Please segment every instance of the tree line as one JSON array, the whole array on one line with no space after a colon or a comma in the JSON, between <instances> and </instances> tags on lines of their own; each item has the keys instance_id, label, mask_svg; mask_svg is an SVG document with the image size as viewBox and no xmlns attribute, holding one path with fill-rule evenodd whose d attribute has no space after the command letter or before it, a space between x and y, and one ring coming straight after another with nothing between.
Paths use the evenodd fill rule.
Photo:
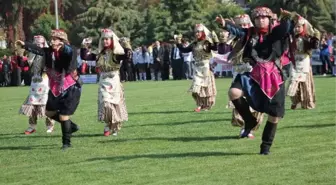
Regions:
<instances>
[{"instance_id":1,"label":"tree line","mask_svg":"<svg viewBox=\"0 0 336 185\"><path fill-rule=\"evenodd\" d=\"M156 40L168 41L172 38L174 34L180 33L189 38L192 38L195 23L203 23L211 29L217 29L216 24L214 22L216 16L220 14L228 18L246 12L242 7L229 0L225 1L221 0L58 0L58 4L60 28L68 32L69 40L75 45L79 46L83 38L89 36L93 38L95 44L98 41L100 29L105 28L110 28L114 30L118 36L125 36L130 38L133 45L149 44ZM7 40L12 47L16 39L26 40L31 40L33 35L37 34L41 34L48 38L51 29L55 29L54 0L0 0L0 26L4 27L7 33ZM275 12L279 13L280 8L296 12L305 17L316 27L320 30L330 32L335 32L335 5L332 0L251 0L247 2L250 8L267 5Z\"/></svg>"}]
</instances>

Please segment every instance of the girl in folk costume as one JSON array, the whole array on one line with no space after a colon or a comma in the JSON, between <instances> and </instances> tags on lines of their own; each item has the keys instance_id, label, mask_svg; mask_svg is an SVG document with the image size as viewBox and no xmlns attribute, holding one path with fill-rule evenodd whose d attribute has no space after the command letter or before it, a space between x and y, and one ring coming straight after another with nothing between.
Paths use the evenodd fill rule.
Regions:
<instances>
[{"instance_id":1,"label":"girl in folk costume","mask_svg":"<svg viewBox=\"0 0 336 185\"><path fill-rule=\"evenodd\" d=\"M26 43L22 41L17 41L16 43L24 47L28 51L44 57L47 73L49 80L49 85L50 89L48 94L48 98L46 106L46 114L48 117L61 123L62 135L62 142L63 144L62 149L68 149L71 145L71 135L79 129L77 125L70 120L70 116L73 115L79 103L81 94L81 84L79 81L79 76L77 76L76 69L77 64L76 59L76 52L68 43L67 34L62 30L52 30L51 35L51 46L47 48L41 48L34 44Z\"/></svg>"},{"instance_id":2,"label":"girl in folk costume","mask_svg":"<svg viewBox=\"0 0 336 185\"><path fill-rule=\"evenodd\" d=\"M92 54L87 54L87 48L82 48L81 55L82 59L87 60L97 60L96 66L101 71L100 76L98 94L98 120L106 123L103 135L108 136L112 133L116 137L118 132L121 128L122 122L129 120L125 102L124 93L123 87L120 81L120 73L119 75L120 64L124 54L124 50L120 44L119 39L112 30L108 29L103 29L101 33L101 37L99 41L99 45L98 47L100 52L98 55Z\"/></svg>"},{"instance_id":3,"label":"girl in folk costume","mask_svg":"<svg viewBox=\"0 0 336 185\"><path fill-rule=\"evenodd\" d=\"M292 61L295 61L292 70L290 78L290 82L287 95L291 97L292 104L290 109L295 109L300 102L303 109L311 109L315 108L315 90L310 57L312 49L318 48L319 40L319 32L313 28L307 20L301 17L300 16L298 22L295 27L295 35L292 46L294 52Z\"/></svg>"},{"instance_id":4,"label":"girl in folk costume","mask_svg":"<svg viewBox=\"0 0 336 185\"><path fill-rule=\"evenodd\" d=\"M211 50L217 50L218 39L216 34L214 32L210 33L210 31L202 24L196 24L195 29L195 33L196 41L192 43L187 47L183 47L182 42L182 36L177 37L177 47L182 53L186 53L193 52L195 63L195 68L192 86L189 91L192 92L192 96L196 102L197 108L193 111L198 112L202 110L210 110L215 103L215 99L217 92L216 88L214 75L210 69L210 59L212 56Z\"/></svg>"},{"instance_id":5,"label":"girl in folk costume","mask_svg":"<svg viewBox=\"0 0 336 185\"><path fill-rule=\"evenodd\" d=\"M254 117L249 108L250 105L256 111L268 114L268 119L263 132L262 139L262 143L260 147L260 154L265 155L270 154L270 148L273 142L279 120L284 116L285 91L281 68L281 63L280 59L286 50L283 46L282 40L286 39L286 36L293 31L293 24L295 16L286 11L282 11L283 18L277 26L272 25L271 20L273 13L269 8L263 7L258 7L252 11L252 20L254 20L255 28L244 29L224 20L223 18L217 16L217 21L232 34L243 40L245 42L243 54L243 61L248 62L253 66L252 71L237 75L229 91L229 96L235 107L244 120L245 124L245 130L240 137L247 137L251 130L258 125L258 119Z\"/></svg>"},{"instance_id":6,"label":"girl in folk costume","mask_svg":"<svg viewBox=\"0 0 336 185\"><path fill-rule=\"evenodd\" d=\"M233 82L238 73L239 74L243 74L247 72L249 72L248 73L252 71L252 66L248 63L243 62L242 57L244 46L241 44L247 44L245 43L241 43L243 42L240 38L235 38L235 43L233 43L234 47L232 52L230 54L229 59L233 64L234 69L233 76ZM245 130L245 123L243 119L231 101L230 101L228 107L232 108L232 117L231 122L233 126L237 126L241 127L240 134L239 136L241 137ZM250 16L246 14L242 14L235 17L234 18L234 24L244 29L248 29L253 27L253 24L251 20L250 21ZM264 114L256 111L250 106L249 108L254 117L257 119L258 125L248 134L248 138L252 139L255 137L254 136L252 132L258 130L259 126L263 121Z\"/></svg>"},{"instance_id":7,"label":"girl in folk costume","mask_svg":"<svg viewBox=\"0 0 336 185\"><path fill-rule=\"evenodd\" d=\"M19 113L24 115L29 116L29 126L24 133L27 135L34 133L36 130L37 118L45 117L45 107L47 102L49 89L49 85L48 78L44 71L45 61L45 57L31 53L29 55L29 63L31 63L32 80L29 94L23 105L21 107ZM36 35L38 36L34 36L34 44L41 48L47 48L49 47L44 37L40 35ZM51 118L47 117L45 121L47 128L47 133L52 133L54 128L54 122Z\"/></svg>"}]
</instances>

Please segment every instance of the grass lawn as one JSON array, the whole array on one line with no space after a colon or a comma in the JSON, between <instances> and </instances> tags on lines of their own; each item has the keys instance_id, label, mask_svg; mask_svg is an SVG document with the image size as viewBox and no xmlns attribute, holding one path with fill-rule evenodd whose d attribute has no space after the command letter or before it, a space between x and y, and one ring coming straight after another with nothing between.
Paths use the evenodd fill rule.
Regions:
<instances>
[{"instance_id":1,"label":"grass lawn","mask_svg":"<svg viewBox=\"0 0 336 185\"><path fill-rule=\"evenodd\" d=\"M271 155L267 156L258 155L264 123L256 134L256 138L252 140L245 139L237 140L239 128L230 126L231 110L225 108L228 100L227 92L231 79L216 79L218 94L215 107L211 111L198 113L194 113L195 104L190 94L185 93L192 81L143 82L125 83L126 101L129 113L129 121L125 123L121 131L117 137L103 137L103 130L104 124L97 122L97 85L84 85L81 103L72 120L81 126L81 130L75 134L72 140L73 147L65 152L61 152L61 130L58 123L53 134L47 135L43 120L39 120L37 132L28 136L22 134L28 125L26 117L16 113L29 92L27 87L0 88L0 143L0 184L9 185L44 185L48 184L57 185L98 185L105 184L122 185L126 184L139 185L227 185L240 184L272 185L285 184L302 185L313 184L320 185L335 184L335 169L336 163L335 154L335 105L335 78L316 77L317 108L313 110L289 110L290 102L287 97L285 118L280 122Z\"/></svg>"}]
</instances>

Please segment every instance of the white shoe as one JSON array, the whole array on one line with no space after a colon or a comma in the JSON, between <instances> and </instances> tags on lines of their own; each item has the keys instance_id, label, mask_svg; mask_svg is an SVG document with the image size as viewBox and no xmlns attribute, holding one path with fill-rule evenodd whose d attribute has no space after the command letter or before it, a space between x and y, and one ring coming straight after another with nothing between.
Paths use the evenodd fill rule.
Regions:
<instances>
[{"instance_id":1,"label":"white shoe","mask_svg":"<svg viewBox=\"0 0 336 185\"><path fill-rule=\"evenodd\" d=\"M324 72L323 76L327 76Z\"/></svg>"},{"instance_id":2,"label":"white shoe","mask_svg":"<svg viewBox=\"0 0 336 185\"><path fill-rule=\"evenodd\" d=\"M243 128L242 128L239 135L240 136L244 133L245 129Z\"/></svg>"},{"instance_id":3,"label":"white shoe","mask_svg":"<svg viewBox=\"0 0 336 185\"><path fill-rule=\"evenodd\" d=\"M118 134L115 130L112 134L113 136L117 136Z\"/></svg>"},{"instance_id":4,"label":"white shoe","mask_svg":"<svg viewBox=\"0 0 336 185\"><path fill-rule=\"evenodd\" d=\"M54 129L54 126L47 126L47 131L45 132L49 133L52 133Z\"/></svg>"}]
</instances>

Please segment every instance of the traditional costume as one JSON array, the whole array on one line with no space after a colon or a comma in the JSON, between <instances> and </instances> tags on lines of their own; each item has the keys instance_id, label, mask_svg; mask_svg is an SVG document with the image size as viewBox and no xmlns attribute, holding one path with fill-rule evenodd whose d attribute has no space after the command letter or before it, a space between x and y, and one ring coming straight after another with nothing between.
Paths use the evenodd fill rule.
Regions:
<instances>
[{"instance_id":1,"label":"traditional costume","mask_svg":"<svg viewBox=\"0 0 336 185\"><path fill-rule=\"evenodd\" d=\"M311 109L315 108L315 90L312 70L311 63L311 55L312 49L317 49L319 42L319 32L313 28L307 20L301 17L300 17L297 24L298 27L302 27L302 32L296 34L296 35L293 39L292 46L294 52L293 54L294 58L292 60L294 64L291 69L291 73L287 95L291 97L292 104L290 109L295 109L300 102L303 109Z\"/></svg>"},{"instance_id":2,"label":"traditional costume","mask_svg":"<svg viewBox=\"0 0 336 185\"><path fill-rule=\"evenodd\" d=\"M244 41L238 38L235 38L234 43L231 44L234 46L232 51L229 56L229 60L231 60L234 69L233 76L233 82L237 75L238 74L243 74L246 72L251 72L252 70L252 66L248 63L243 62L242 57L242 53L244 48L242 45ZM232 117L231 122L233 126L236 126L241 127L240 134L240 138L243 133L244 133L245 123L243 119L236 109L231 101L229 101L229 105L228 106L229 108L233 108L232 113ZM244 14L234 17L234 23L242 28L246 29L254 27L252 22L250 19L249 15L245 14ZM250 106L250 110L253 115L257 120L259 124L255 127L253 129L248 135L249 138L253 139L254 137L252 131L256 131L259 127L259 126L263 121L264 114L256 111Z\"/></svg>"},{"instance_id":3,"label":"traditional costume","mask_svg":"<svg viewBox=\"0 0 336 185\"><path fill-rule=\"evenodd\" d=\"M251 130L258 125L258 120L251 112L249 106L259 112L268 114L269 118L265 126L262 137L262 143L260 147L260 154L268 155L275 136L278 120L284 116L285 91L282 71L281 58L286 50L282 42L293 30L292 20L295 16L288 13L283 13L284 16L279 25L273 27L271 20L273 13L269 8L263 7L258 7L252 11L252 20L261 17L262 20L268 17L270 24L265 27L248 28L248 29L241 28L229 22L225 22L224 27L231 33L244 41L243 61L250 63L253 67L251 72L246 72L242 74L238 74L231 86L229 95L236 109L245 121L245 130L240 137L247 137ZM241 94L245 96L244 98Z\"/></svg>"},{"instance_id":4,"label":"traditional costume","mask_svg":"<svg viewBox=\"0 0 336 185\"><path fill-rule=\"evenodd\" d=\"M192 94L192 96L196 102L197 107L194 112L199 112L202 110L210 110L215 103L215 99L217 92L216 88L214 75L210 68L210 59L212 55L211 50L217 50L218 39L215 33L211 33L203 24L196 24L195 28L195 32L200 32L202 35L202 37L189 45L189 46L185 47L180 43L177 44L177 46L182 53L186 53L193 52L195 63L195 70L193 78L193 82L189 90Z\"/></svg>"},{"instance_id":5,"label":"traditional costume","mask_svg":"<svg viewBox=\"0 0 336 185\"><path fill-rule=\"evenodd\" d=\"M44 57L45 61L46 70L49 80L49 85L50 89L48 93L48 98L46 107L46 111L51 114L55 114L53 116L46 114L53 119L61 123L63 149L71 148L71 141L70 141L72 133L78 131L78 126L69 119L69 116L74 114L78 106L80 101L81 91L81 83L79 78L76 73L77 63L76 58L77 58L75 50L68 44L67 34L62 30L52 30L51 35L52 39L58 39L63 43L58 50L55 49L51 46L47 48L41 48L33 44L25 43L24 47L28 51Z\"/></svg>"},{"instance_id":6,"label":"traditional costume","mask_svg":"<svg viewBox=\"0 0 336 185\"><path fill-rule=\"evenodd\" d=\"M37 118L45 117L45 109L48 97L49 87L48 77L44 71L45 62L44 57L33 53L29 53L29 63L31 63L31 71L33 76L31 82L29 94L25 101L21 107L19 113L25 115L29 117L29 126L24 133L28 135L36 132ZM34 44L42 46L44 48L48 48L48 45L44 37L40 35L34 36ZM54 128L54 121L47 117L45 121L47 128L47 133L52 133Z\"/></svg>"},{"instance_id":7,"label":"traditional costume","mask_svg":"<svg viewBox=\"0 0 336 185\"><path fill-rule=\"evenodd\" d=\"M99 41L99 49L100 53L96 55L92 53L88 54L86 48L81 48L81 56L83 60L96 60L97 62L96 66L101 71L100 76L98 94L98 120L106 123L103 135L108 136L112 133L115 137L121 128L123 122L128 120L128 115L126 107L123 87L120 81L120 76L119 71L120 67L120 63L125 53L122 47L119 42L119 39L112 30L108 29L103 29L101 33L101 37ZM108 47L104 47L104 39L111 39L112 44Z\"/></svg>"}]
</instances>

